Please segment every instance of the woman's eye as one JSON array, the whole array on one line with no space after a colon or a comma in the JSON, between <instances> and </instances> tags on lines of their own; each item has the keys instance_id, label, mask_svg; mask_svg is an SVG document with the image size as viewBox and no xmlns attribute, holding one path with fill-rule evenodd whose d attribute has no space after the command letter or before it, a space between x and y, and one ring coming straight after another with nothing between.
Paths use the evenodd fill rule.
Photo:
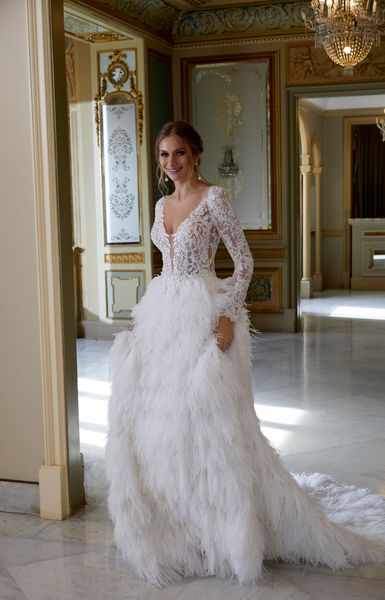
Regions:
<instances>
[{"instance_id":1,"label":"woman's eye","mask_svg":"<svg viewBox=\"0 0 385 600\"><path fill-rule=\"evenodd\" d=\"M165 152L161 152L160 155L162 157L167 157L167 153Z\"/></svg>"},{"instance_id":2,"label":"woman's eye","mask_svg":"<svg viewBox=\"0 0 385 600\"><path fill-rule=\"evenodd\" d=\"M178 151L177 154L179 156L181 156L185 154L185 151Z\"/></svg>"}]
</instances>

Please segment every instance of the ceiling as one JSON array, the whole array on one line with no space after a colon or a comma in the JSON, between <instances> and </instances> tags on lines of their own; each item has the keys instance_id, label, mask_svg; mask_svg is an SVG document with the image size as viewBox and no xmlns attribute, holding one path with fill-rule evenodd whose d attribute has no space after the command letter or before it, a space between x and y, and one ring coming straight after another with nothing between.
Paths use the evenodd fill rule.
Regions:
<instances>
[{"instance_id":1,"label":"ceiling","mask_svg":"<svg viewBox=\"0 0 385 600\"><path fill-rule=\"evenodd\" d=\"M244 7L250 5L255 5L259 4L266 5L281 2L281 0L270 0L270 2L266 0L165 0L166 3L180 10L197 10L202 9L225 8L229 8ZM289 2L293 2L297 0L285 0Z\"/></svg>"},{"instance_id":2,"label":"ceiling","mask_svg":"<svg viewBox=\"0 0 385 600\"><path fill-rule=\"evenodd\" d=\"M304 102L305 105L310 106L324 112L332 111L364 109L369 109L370 108L383 110L385 106L385 94L369 94L367 95L356 95L332 97L306 98Z\"/></svg>"}]
</instances>

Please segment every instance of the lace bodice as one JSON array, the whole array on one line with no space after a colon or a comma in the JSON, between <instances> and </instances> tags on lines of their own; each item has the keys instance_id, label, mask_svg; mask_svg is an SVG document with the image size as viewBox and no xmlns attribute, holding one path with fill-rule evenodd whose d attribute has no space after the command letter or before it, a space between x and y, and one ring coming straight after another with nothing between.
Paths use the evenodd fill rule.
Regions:
<instances>
[{"instance_id":1,"label":"lace bodice","mask_svg":"<svg viewBox=\"0 0 385 600\"><path fill-rule=\"evenodd\" d=\"M164 222L164 198L160 199L156 204L154 224L151 233L152 240L162 253L163 261L162 275L175 277L183 279L192 275L215 274L214 260L220 238L222 238L234 263L234 271L232 276L223 280L223 307L222 314L235 321L239 311L244 302L253 270L253 259L241 226L230 202L227 191L220 187L210 186L205 196L197 206L180 225L174 234L167 234Z\"/></svg>"}]
</instances>

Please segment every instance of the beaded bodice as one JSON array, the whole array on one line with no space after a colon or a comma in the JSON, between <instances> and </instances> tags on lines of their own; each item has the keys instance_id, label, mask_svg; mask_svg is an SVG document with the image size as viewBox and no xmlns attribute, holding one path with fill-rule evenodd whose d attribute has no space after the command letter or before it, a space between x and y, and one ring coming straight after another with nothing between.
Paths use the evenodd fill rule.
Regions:
<instances>
[{"instance_id":1,"label":"beaded bodice","mask_svg":"<svg viewBox=\"0 0 385 600\"><path fill-rule=\"evenodd\" d=\"M154 224L151 233L152 240L162 253L163 263L162 275L180 279L195 275L215 274L214 261L220 238L222 238L234 263L234 271L232 276L224 280L222 288L224 293L223 314L234 320L244 302L253 269L253 260L241 226L230 202L227 191L220 187L210 186L205 196L192 212L183 220L174 234L168 234L165 229L164 216L164 198L160 199L156 204Z\"/></svg>"}]
</instances>

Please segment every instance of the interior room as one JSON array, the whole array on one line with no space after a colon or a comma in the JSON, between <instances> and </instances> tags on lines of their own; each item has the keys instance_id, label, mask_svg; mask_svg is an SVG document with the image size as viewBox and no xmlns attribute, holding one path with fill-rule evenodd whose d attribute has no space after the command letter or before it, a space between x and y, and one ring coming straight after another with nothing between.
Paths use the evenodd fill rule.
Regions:
<instances>
[{"instance_id":1,"label":"interior room","mask_svg":"<svg viewBox=\"0 0 385 600\"><path fill-rule=\"evenodd\" d=\"M358 487L385 499L384 436L385 266L385 92L385 55L383 39L352 69L342 69L318 46L301 13L309 10L310 2L246 0L59 0L4 0L0 9L0 42L4 82L1 177L3 182L2 259L4 290L1 299L2 416L0 420L0 596L14 600L61 600L67 598L227 599L383 599L385 561L334 571L323 566L266 560L264 576L251 586L220 577L192 577L158 588L139 579L117 554L108 506L105 452L111 384L110 350L116 335L130 327L132 312L144 296L152 279L162 273L162 255L150 238L159 192L154 146L158 132L167 120L186 119L203 135L204 149L199 169L205 181L228 190L253 259L253 270L245 304L250 317L253 404L263 432L291 474L318 474L318 484L346 507ZM224 242L219 243L214 266L219 279L230 276L234 265Z\"/></svg>"}]
</instances>

